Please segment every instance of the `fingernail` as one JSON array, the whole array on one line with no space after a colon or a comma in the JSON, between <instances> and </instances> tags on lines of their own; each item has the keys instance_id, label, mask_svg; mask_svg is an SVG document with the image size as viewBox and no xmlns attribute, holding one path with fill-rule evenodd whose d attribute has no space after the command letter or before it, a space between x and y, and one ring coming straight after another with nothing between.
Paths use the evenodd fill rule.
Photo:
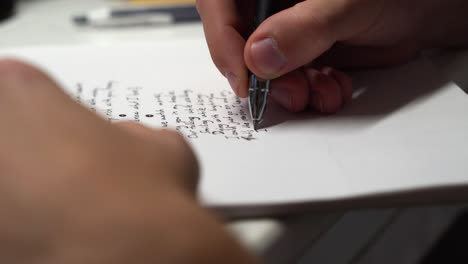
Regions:
<instances>
[{"instance_id":1,"label":"fingernail","mask_svg":"<svg viewBox=\"0 0 468 264\"><path fill-rule=\"evenodd\" d=\"M279 49L277 44L275 40L271 38L267 38L256 42L252 44L251 49L252 54L252 58L256 67L263 73L267 75L273 75L277 74L286 63L286 58Z\"/></svg>"},{"instance_id":2,"label":"fingernail","mask_svg":"<svg viewBox=\"0 0 468 264\"><path fill-rule=\"evenodd\" d=\"M284 88L276 88L271 90L271 95L276 102L277 102L284 107L289 110L292 108L292 102L290 94L288 89Z\"/></svg>"},{"instance_id":3,"label":"fingernail","mask_svg":"<svg viewBox=\"0 0 468 264\"><path fill-rule=\"evenodd\" d=\"M311 102L313 107L320 112L323 112L324 110L323 105L323 101L321 97L318 93L314 93L312 94L311 95Z\"/></svg>"},{"instance_id":4,"label":"fingernail","mask_svg":"<svg viewBox=\"0 0 468 264\"><path fill-rule=\"evenodd\" d=\"M230 72L227 72L225 75L233 91L237 94L238 94L238 81L237 77L234 73Z\"/></svg>"}]
</instances>

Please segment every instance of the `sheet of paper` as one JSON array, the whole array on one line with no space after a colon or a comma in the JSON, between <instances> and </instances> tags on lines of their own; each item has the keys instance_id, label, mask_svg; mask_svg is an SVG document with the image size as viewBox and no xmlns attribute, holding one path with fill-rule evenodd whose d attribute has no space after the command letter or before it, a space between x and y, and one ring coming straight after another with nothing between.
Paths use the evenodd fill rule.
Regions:
<instances>
[{"instance_id":1,"label":"sheet of paper","mask_svg":"<svg viewBox=\"0 0 468 264\"><path fill-rule=\"evenodd\" d=\"M455 84L445 81L427 62L418 61L396 68L354 74L356 92L353 101L338 115L322 116L312 113L295 115L287 113L272 102L265 117L269 127L258 131L252 129L246 100L237 98L230 90L227 81L215 70L204 41L170 41L152 45L138 44L92 47L56 47L28 48L0 52L2 54L22 58L41 66L52 74L76 100L86 105L110 121L134 120L155 128L168 128L177 129L186 136L198 155L202 170L200 197L206 205L220 208L265 207L281 204L314 203L389 193L468 184L468 98Z\"/></svg>"}]
</instances>

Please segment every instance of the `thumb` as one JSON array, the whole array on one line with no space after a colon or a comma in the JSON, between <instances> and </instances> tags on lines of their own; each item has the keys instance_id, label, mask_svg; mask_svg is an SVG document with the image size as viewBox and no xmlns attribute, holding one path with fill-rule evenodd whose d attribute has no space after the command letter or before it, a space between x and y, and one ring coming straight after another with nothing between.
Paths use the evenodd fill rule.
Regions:
<instances>
[{"instance_id":1,"label":"thumb","mask_svg":"<svg viewBox=\"0 0 468 264\"><path fill-rule=\"evenodd\" d=\"M244 51L245 62L250 70L260 77L267 79L273 79L300 67L312 61L330 48L335 42L348 39L364 31L372 25L380 12L383 1L363 0L305 0L266 19L249 38Z\"/></svg>"}]
</instances>

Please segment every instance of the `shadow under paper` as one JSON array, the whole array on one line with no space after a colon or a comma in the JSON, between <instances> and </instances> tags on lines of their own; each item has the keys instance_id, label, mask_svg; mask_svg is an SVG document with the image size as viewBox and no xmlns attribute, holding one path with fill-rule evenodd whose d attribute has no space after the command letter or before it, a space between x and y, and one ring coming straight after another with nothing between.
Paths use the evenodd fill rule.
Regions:
<instances>
[{"instance_id":1,"label":"shadow under paper","mask_svg":"<svg viewBox=\"0 0 468 264\"><path fill-rule=\"evenodd\" d=\"M434 61L436 66L440 67L449 80L453 81L459 87L468 95L468 50L464 49L454 49L450 50L443 50L431 55Z\"/></svg>"}]
</instances>

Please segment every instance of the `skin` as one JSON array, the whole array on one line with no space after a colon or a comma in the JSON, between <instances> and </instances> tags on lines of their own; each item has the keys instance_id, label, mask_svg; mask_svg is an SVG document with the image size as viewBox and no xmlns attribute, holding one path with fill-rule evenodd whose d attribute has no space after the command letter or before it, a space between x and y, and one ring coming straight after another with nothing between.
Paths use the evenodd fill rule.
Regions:
<instances>
[{"instance_id":1,"label":"skin","mask_svg":"<svg viewBox=\"0 0 468 264\"><path fill-rule=\"evenodd\" d=\"M69 264L187 263L259 263L241 248L223 228L218 218L197 204L194 191L198 181L198 166L192 151L179 135L170 131L157 131L132 123L109 124L72 100L47 76L35 68L14 60L0 60L0 114L3 125L0 131L0 210L3 216L0 220L0 263L6 263ZM268 19L251 36L247 22L252 15L252 0L198 0L197 6L203 20L208 44L215 64L227 78L238 96L247 96L247 68L264 79L274 79L271 96L290 111L302 111L310 107L325 113L333 113L351 98L352 84L348 76L334 68L382 66L404 62L417 55L420 50L430 47L459 47L468 43L466 31L468 22L465 18L468 5L467 0L329 0L283 1L290 7Z\"/></svg>"},{"instance_id":2,"label":"skin","mask_svg":"<svg viewBox=\"0 0 468 264\"><path fill-rule=\"evenodd\" d=\"M258 263L255 259L247 254L224 229L222 223L211 213L198 205L195 196L195 190L198 180L198 165L193 153L181 136L173 131L157 131L132 123L110 124L73 101L47 76L35 68L14 60L0 60L0 112L3 125L0 134L0 210L3 216L0 220L0 263L71 263L89 264L168 263L219 263L219 258L224 263Z\"/></svg>"},{"instance_id":3,"label":"skin","mask_svg":"<svg viewBox=\"0 0 468 264\"><path fill-rule=\"evenodd\" d=\"M334 113L350 100L353 88L351 79L339 69L393 65L405 62L416 56L423 49L434 47L460 47L468 44L466 11L468 7L468 2L464 0L311 0L300 1L279 0L285 9L264 21L253 33L249 35L251 26L245 21L251 21L254 1L248 0L197 0L197 7L202 18L206 37L213 61L221 72L228 80L236 94L242 97L248 96L248 70L265 79L275 79L271 85L271 97L290 111L297 112L311 108L324 113Z\"/></svg>"}]
</instances>

